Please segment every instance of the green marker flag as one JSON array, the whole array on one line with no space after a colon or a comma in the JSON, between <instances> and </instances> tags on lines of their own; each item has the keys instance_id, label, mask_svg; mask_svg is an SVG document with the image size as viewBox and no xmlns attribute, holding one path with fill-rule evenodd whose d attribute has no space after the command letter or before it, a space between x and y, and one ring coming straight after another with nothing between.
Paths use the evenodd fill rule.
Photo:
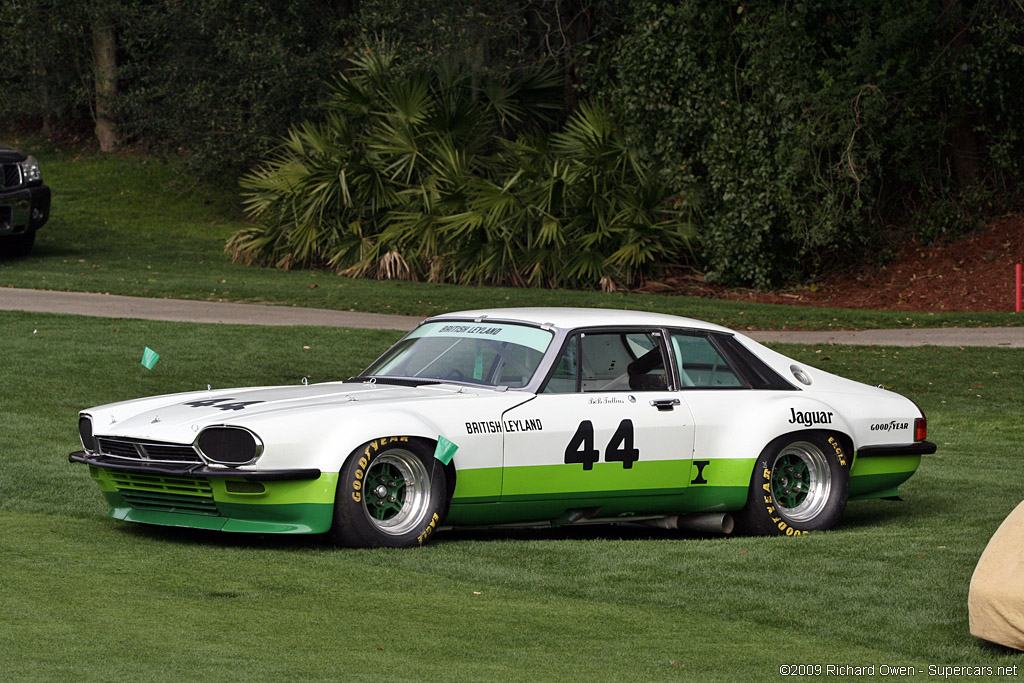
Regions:
<instances>
[{"instance_id":1,"label":"green marker flag","mask_svg":"<svg viewBox=\"0 0 1024 683\"><path fill-rule=\"evenodd\" d=\"M439 436L437 446L435 450L434 457L445 465L449 464L458 449L458 446L442 436Z\"/></svg>"},{"instance_id":2,"label":"green marker flag","mask_svg":"<svg viewBox=\"0 0 1024 683\"><path fill-rule=\"evenodd\" d=\"M160 358L159 354L147 346L145 347L141 363L146 369L152 370L156 363Z\"/></svg>"}]
</instances>

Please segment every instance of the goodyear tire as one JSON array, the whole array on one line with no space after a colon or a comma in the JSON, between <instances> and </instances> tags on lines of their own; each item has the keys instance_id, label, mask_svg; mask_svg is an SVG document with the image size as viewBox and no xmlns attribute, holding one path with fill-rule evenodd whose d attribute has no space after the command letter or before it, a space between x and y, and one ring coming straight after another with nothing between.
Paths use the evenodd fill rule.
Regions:
<instances>
[{"instance_id":1,"label":"goodyear tire","mask_svg":"<svg viewBox=\"0 0 1024 683\"><path fill-rule=\"evenodd\" d=\"M821 432L809 432L790 435L774 440L761 453L753 471L747 504L736 518L737 528L744 533L756 535L801 535L813 531L832 529L837 524L845 508L849 490L850 458L835 435Z\"/></svg>"},{"instance_id":2,"label":"goodyear tire","mask_svg":"<svg viewBox=\"0 0 1024 683\"><path fill-rule=\"evenodd\" d=\"M431 449L424 441L411 437L384 437L368 442L352 453L341 469L335 506L333 534L340 544L352 547L407 547L420 545L430 537L440 523L447 495L444 466L433 457Z\"/></svg>"}]
</instances>

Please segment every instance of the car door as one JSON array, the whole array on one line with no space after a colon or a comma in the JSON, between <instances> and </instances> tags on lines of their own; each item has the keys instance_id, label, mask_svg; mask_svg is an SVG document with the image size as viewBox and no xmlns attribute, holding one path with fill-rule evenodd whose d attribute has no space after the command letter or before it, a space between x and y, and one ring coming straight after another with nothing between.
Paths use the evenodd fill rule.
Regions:
<instances>
[{"instance_id":1,"label":"car door","mask_svg":"<svg viewBox=\"0 0 1024 683\"><path fill-rule=\"evenodd\" d=\"M666 499L681 497L690 481L694 426L688 407L680 400L662 331L653 328L581 331L566 339L558 360L536 398L507 411L502 418L504 447L502 502L556 500L565 501L568 507L602 507L601 515L660 510L670 505Z\"/></svg>"},{"instance_id":2,"label":"car door","mask_svg":"<svg viewBox=\"0 0 1024 683\"><path fill-rule=\"evenodd\" d=\"M698 428L695 433L693 463L700 476L691 480L687 508L691 510L712 509L713 504L725 509L738 509L744 505L749 491L753 462L766 444L757 438L754 426L773 416L786 414L789 397L798 391L728 335L695 330L667 330L667 344L679 378L681 399L688 407Z\"/></svg>"}]
</instances>

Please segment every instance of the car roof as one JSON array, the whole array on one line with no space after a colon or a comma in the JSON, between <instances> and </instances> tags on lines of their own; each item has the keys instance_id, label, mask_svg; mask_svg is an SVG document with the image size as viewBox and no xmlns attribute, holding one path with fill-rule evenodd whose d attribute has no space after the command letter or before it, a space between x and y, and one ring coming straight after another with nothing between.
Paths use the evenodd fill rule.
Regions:
<instances>
[{"instance_id":1,"label":"car roof","mask_svg":"<svg viewBox=\"0 0 1024 683\"><path fill-rule=\"evenodd\" d=\"M730 329L695 319L672 315L642 311L613 309L544 307L521 307L517 308L482 309L452 312L429 318L429 320L489 318L487 319L525 322L538 325L548 324L561 329L570 329L590 327L645 326L666 327L674 327L732 333Z\"/></svg>"}]
</instances>

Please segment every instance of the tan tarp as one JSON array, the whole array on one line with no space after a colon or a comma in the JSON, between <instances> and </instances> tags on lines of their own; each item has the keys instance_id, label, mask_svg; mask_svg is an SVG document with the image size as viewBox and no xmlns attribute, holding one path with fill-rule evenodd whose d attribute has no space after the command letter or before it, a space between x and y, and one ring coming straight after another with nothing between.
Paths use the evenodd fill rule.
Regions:
<instances>
[{"instance_id":1,"label":"tan tarp","mask_svg":"<svg viewBox=\"0 0 1024 683\"><path fill-rule=\"evenodd\" d=\"M1024 501L1002 523L990 540L977 565L971 581L968 602L970 631L975 637L1024 651Z\"/></svg>"}]
</instances>

